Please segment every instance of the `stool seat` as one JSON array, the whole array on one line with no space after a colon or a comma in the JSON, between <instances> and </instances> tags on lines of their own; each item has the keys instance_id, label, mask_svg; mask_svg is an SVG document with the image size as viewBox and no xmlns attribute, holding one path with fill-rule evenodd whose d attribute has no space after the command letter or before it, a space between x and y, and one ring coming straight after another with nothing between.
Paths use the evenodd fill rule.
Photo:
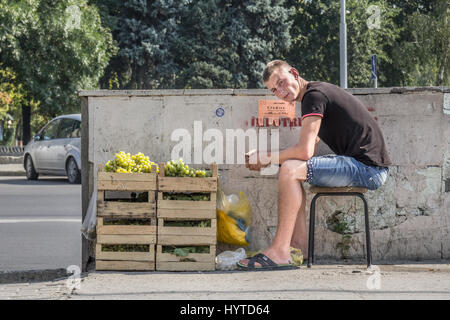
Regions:
<instances>
[{"instance_id":1,"label":"stool seat","mask_svg":"<svg viewBox=\"0 0 450 320\"><path fill-rule=\"evenodd\" d=\"M365 193L369 190L368 189L361 187L323 187L311 186L309 190L312 193L361 193Z\"/></svg>"}]
</instances>

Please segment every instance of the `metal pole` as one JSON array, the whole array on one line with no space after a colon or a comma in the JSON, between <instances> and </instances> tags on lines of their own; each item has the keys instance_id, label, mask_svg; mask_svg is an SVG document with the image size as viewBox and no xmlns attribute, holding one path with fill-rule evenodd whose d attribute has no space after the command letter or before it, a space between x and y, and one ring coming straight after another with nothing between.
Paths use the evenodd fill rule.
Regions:
<instances>
[{"instance_id":1,"label":"metal pole","mask_svg":"<svg viewBox=\"0 0 450 320\"><path fill-rule=\"evenodd\" d=\"M371 57L371 69L372 77L371 77L373 81L374 87L375 88L377 88L377 61L376 54L373 54Z\"/></svg>"},{"instance_id":2,"label":"metal pole","mask_svg":"<svg viewBox=\"0 0 450 320\"><path fill-rule=\"evenodd\" d=\"M341 16L340 29L340 86L343 88L347 88L347 44L346 21L346 13L345 0L340 0L340 12Z\"/></svg>"}]
</instances>

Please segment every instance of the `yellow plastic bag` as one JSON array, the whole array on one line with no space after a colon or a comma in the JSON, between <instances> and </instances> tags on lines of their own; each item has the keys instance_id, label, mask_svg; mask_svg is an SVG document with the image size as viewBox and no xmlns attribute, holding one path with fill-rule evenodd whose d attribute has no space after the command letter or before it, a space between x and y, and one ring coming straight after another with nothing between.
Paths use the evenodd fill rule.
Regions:
<instances>
[{"instance_id":1,"label":"yellow plastic bag","mask_svg":"<svg viewBox=\"0 0 450 320\"><path fill-rule=\"evenodd\" d=\"M217 227L218 231L217 240L221 242L234 245L245 246L249 245L250 234L251 212L250 204L244 193L240 192L238 197L236 194L226 195L219 189L217 201Z\"/></svg>"}]
</instances>

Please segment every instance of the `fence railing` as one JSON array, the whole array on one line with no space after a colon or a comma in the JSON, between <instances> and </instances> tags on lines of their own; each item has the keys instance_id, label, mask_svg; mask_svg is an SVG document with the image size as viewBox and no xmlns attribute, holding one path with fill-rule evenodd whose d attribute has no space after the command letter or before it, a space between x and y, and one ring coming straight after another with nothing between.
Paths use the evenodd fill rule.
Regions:
<instances>
[{"instance_id":1,"label":"fence railing","mask_svg":"<svg viewBox=\"0 0 450 320\"><path fill-rule=\"evenodd\" d=\"M22 147L16 147L0 146L0 156L22 156L24 152L24 148Z\"/></svg>"}]
</instances>

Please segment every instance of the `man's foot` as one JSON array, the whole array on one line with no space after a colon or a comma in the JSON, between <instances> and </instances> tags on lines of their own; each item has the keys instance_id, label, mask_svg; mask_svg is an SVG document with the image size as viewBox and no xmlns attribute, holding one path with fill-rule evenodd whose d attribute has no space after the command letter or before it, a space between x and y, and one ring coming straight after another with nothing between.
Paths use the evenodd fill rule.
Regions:
<instances>
[{"instance_id":1,"label":"man's foot","mask_svg":"<svg viewBox=\"0 0 450 320\"><path fill-rule=\"evenodd\" d=\"M284 265L292 263L289 249L286 253L282 254L278 251L274 251L276 250L269 248L264 251L260 253L264 255L264 256L268 258L274 263L278 265L280 264ZM249 262L252 259L244 259L239 261L239 265L242 267L243 266L248 266ZM261 263L257 261L255 261L254 266L255 268L262 267Z\"/></svg>"},{"instance_id":2,"label":"man's foot","mask_svg":"<svg viewBox=\"0 0 450 320\"><path fill-rule=\"evenodd\" d=\"M291 263L282 264L278 264L274 262L269 258L265 254L259 253L248 260L248 263L245 265L238 262L237 265L239 269L247 271L257 271L280 270L285 270L298 269L298 266ZM258 264L258 266L255 265Z\"/></svg>"}]
</instances>

